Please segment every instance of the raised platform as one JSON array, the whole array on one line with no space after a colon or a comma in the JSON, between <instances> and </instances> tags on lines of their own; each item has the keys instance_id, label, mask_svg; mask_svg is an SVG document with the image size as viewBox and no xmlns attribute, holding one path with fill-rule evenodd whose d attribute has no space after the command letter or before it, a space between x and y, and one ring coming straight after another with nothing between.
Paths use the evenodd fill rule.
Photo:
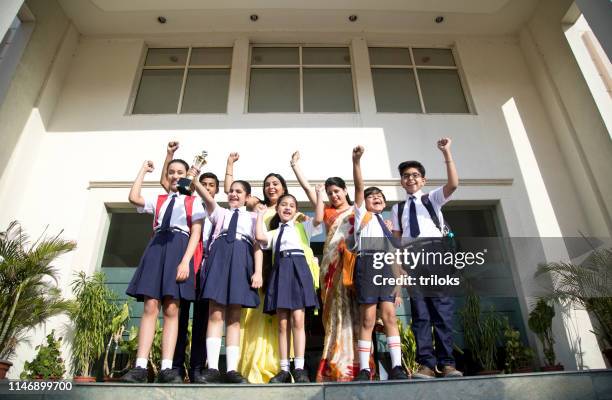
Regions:
<instances>
[{"instance_id":1,"label":"raised platform","mask_svg":"<svg viewBox=\"0 0 612 400\"><path fill-rule=\"evenodd\" d=\"M440 379L430 381L414 380L401 382L389 381L362 383L325 383L270 385L165 385L158 384L136 385L109 383L81 384L74 385L70 391L42 391L36 392L10 391L9 381L0 382L0 399L63 399L112 400L130 399L136 400L178 399L183 400L235 400L239 399L258 400L298 400L311 399L315 400L378 399L427 399L452 400L456 399L485 400L497 400L518 399L541 400L549 399L560 400L612 400L612 369L581 372L564 372L536 373Z\"/></svg>"}]
</instances>

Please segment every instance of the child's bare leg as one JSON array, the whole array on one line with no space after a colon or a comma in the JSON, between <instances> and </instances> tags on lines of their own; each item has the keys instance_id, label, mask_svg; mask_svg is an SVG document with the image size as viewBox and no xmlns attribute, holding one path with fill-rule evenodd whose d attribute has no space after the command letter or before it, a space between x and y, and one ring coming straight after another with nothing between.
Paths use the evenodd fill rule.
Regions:
<instances>
[{"instance_id":1,"label":"child's bare leg","mask_svg":"<svg viewBox=\"0 0 612 400\"><path fill-rule=\"evenodd\" d=\"M172 368L172 361L174 354L178 331L179 300L165 297L163 301L163 312L164 318L162 338L162 370L168 368Z\"/></svg>"},{"instance_id":2,"label":"child's bare leg","mask_svg":"<svg viewBox=\"0 0 612 400\"><path fill-rule=\"evenodd\" d=\"M241 305L229 305L227 309L227 318L226 341L227 371L236 371L238 367L240 338L240 329Z\"/></svg>"},{"instance_id":3,"label":"child's bare leg","mask_svg":"<svg viewBox=\"0 0 612 400\"><path fill-rule=\"evenodd\" d=\"M141 319L138 337L137 359L148 359L149 354L154 337L157 319L159 311L159 300L147 297L146 296L144 303L144 311ZM146 363L144 367L146 369Z\"/></svg>"},{"instance_id":4,"label":"child's bare leg","mask_svg":"<svg viewBox=\"0 0 612 400\"><path fill-rule=\"evenodd\" d=\"M221 339L223 331L223 326L225 314L225 306L219 304L212 300L209 301L209 318L206 336L206 346L207 352L208 368L218 370L218 362L221 345Z\"/></svg>"},{"instance_id":5,"label":"child's bare leg","mask_svg":"<svg viewBox=\"0 0 612 400\"><path fill-rule=\"evenodd\" d=\"M304 325L305 313L304 309L292 310L292 322L291 320L293 337L294 357L294 365L296 370L299 369L304 370L304 362L305 344L306 340L305 335L305 327Z\"/></svg>"},{"instance_id":6,"label":"child's bare leg","mask_svg":"<svg viewBox=\"0 0 612 400\"><path fill-rule=\"evenodd\" d=\"M281 370L283 366L282 364L284 360L288 362L289 346L289 336L290 328L291 324L289 320L289 310L285 309L277 309L278 323L278 330L279 350L279 354L281 362ZM287 371L288 369L288 363L287 365Z\"/></svg>"},{"instance_id":7,"label":"child's bare leg","mask_svg":"<svg viewBox=\"0 0 612 400\"><path fill-rule=\"evenodd\" d=\"M370 370L370 364L369 364L372 345L372 334L376 318L376 304L360 304L360 332L358 344L358 348L360 365L360 370Z\"/></svg>"},{"instance_id":8,"label":"child's bare leg","mask_svg":"<svg viewBox=\"0 0 612 400\"><path fill-rule=\"evenodd\" d=\"M381 312L387 338L387 345L390 351L392 367L401 366L401 343L397 321L395 305L391 302L381 302L380 304Z\"/></svg>"}]
</instances>

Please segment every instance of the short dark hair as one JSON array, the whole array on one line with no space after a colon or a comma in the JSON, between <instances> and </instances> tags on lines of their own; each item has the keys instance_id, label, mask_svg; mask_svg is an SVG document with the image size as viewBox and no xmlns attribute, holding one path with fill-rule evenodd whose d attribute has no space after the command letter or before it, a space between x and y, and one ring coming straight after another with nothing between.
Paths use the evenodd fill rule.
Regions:
<instances>
[{"instance_id":1,"label":"short dark hair","mask_svg":"<svg viewBox=\"0 0 612 400\"><path fill-rule=\"evenodd\" d=\"M330 177L328 178L327 178L324 185L326 190L329 186L337 186L347 191L347 187L345 182L342 178L338 177ZM347 192L346 198L347 202L349 205L353 205L353 203L350 198L350 197Z\"/></svg>"},{"instance_id":2,"label":"short dark hair","mask_svg":"<svg viewBox=\"0 0 612 400\"><path fill-rule=\"evenodd\" d=\"M424 166L418 161L410 160L412 161L405 161L401 163L398 165L398 169L400 176L403 174L404 170L408 169L409 168L415 168L418 170L422 177L425 177L426 172Z\"/></svg>"},{"instance_id":3,"label":"short dark hair","mask_svg":"<svg viewBox=\"0 0 612 400\"><path fill-rule=\"evenodd\" d=\"M283 187L283 194L289 194L288 188L285 180L280 174L276 173L270 173L264 178L263 183L263 194L264 200L263 202L266 206L270 206L271 204L270 200L266 194L265 189L265 183L268 178L273 177L277 178L280 182L282 187Z\"/></svg>"},{"instance_id":4,"label":"short dark hair","mask_svg":"<svg viewBox=\"0 0 612 400\"><path fill-rule=\"evenodd\" d=\"M243 180L237 180L233 181L232 185L237 184L239 184L243 186L243 188L247 194L248 195L252 194L251 193L251 185L247 182ZM231 189L231 186L230 187Z\"/></svg>"},{"instance_id":5,"label":"short dark hair","mask_svg":"<svg viewBox=\"0 0 612 400\"><path fill-rule=\"evenodd\" d=\"M218 193L219 189L219 180L217 176L214 173L210 172L206 172L201 175L200 174L199 181L201 183L203 183L204 179L208 178L214 180L216 184L216 192L214 193Z\"/></svg>"},{"instance_id":6,"label":"short dark hair","mask_svg":"<svg viewBox=\"0 0 612 400\"><path fill-rule=\"evenodd\" d=\"M179 163L183 165L185 168L186 173L189 169L190 168L188 163L185 161L181 159L172 159L168 164L166 172L167 173L171 164L175 163Z\"/></svg>"},{"instance_id":7,"label":"short dark hair","mask_svg":"<svg viewBox=\"0 0 612 400\"><path fill-rule=\"evenodd\" d=\"M372 186L373 187L369 187L364 190L364 198L367 198L369 195L374 194L381 194L383 198L383 199L386 203L386 198L384 194L380 188Z\"/></svg>"}]
</instances>

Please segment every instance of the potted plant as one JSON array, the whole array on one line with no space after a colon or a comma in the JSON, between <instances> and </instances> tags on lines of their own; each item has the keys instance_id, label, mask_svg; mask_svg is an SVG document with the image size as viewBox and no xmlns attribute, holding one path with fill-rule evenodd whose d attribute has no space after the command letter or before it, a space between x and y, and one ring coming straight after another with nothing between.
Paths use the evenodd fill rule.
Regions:
<instances>
[{"instance_id":1,"label":"potted plant","mask_svg":"<svg viewBox=\"0 0 612 400\"><path fill-rule=\"evenodd\" d=\"M82 271L77 274L77 278L72 283L72 288L75 295L75 301L70 313L71 318L74 325L74 334L72 340L72 360L74 380L78 382L95 382L96 378L92 374L92 366L103 354L105 347L105 340L110 331L112 318L116 313L117 307L113 302L116 298L115 293L106 286L105 275L100 271L89 277Z\"/></svg>"},{"instance_id":2,"label":"potted plant","mask_svg":"<svg viewBox=\"0 0 612 400\"><path fill-rule=\"evenodd\" d=\"M562 302L569 301L576 305L585 309L595 320L595 326L594 333L599 340L609 364L612 364L612 249L596 249L579 265L562 262L556 262L540 265L535 277L542 275L550 275L554 284L551 294L544 299Z\"/></svg>"},{"instance_id":3,"label":"potted plant","mask_svg":"<svg viewBox=\"0 0 612 400\"><path fill-rule=\"evenodd\" d=\"M57 380L63 378L65 371L65 366L62 358L60 349L62 338L56 340L54 336L54 330L47 336L47 345L40 345L36 346L37 354L35 358L31 361L24 362L24 369L19 378L23 380L30 379L46 379Z\"/></svg>"},{"instance_id":4,"label":"potted plant","mask_svg":"<svg viewBox=\"0 0 612 400\"><path fill-rule=\"evenodd\" d=\"M520 332L511 326L507 318L506 318L504 323L505 353L505 371L507 374L516 373L534 372L532 363L534 354L532 349L524 345L523 344L520 337Z\"/></svg>"},{"instance_id":5,"label":"potted plant","mask_svg":"<svg viewBox=\"0 0 612 400\"><path fill-rule=\"evenodd\" d=\"M501 372L497 367L497 344L499 340L503 326L501 318L495 313L493 307L487 314L481 315L480 300L478 296L474 294L469 294L466 298L466 302L464 307L460 312L464 333L464 341L472 356L480 365L482 369L478 374L483 375L497 374Z\"/></svg>"},{"instance_id":6,"label":"potted plant","mask_svg":"<svg viewBox=\"0 0 612 400\"><path fill-rule=\"evenodd\" d=\"M416 341L410 324L404 327L401 321L398 318L398 327L400 335L402 355L402 363L404 367L409 373L411 375L418 369L419 365L416 361Z\"/></svg>"},{"instance_id":7,"label":"potted plant","mask_svg":"<svg viewBox=\"0 0 612 400\"><path fill-rule=\"evenodd\" d=\"M74 242L63 240L58 235L49 238L42 235L32 244L18 222L12 221L5 232L0 232L0 379L4 379L15 353L17 345L28 338L28 333L51 317L61 314L68 309L70 302L63 299L57 285L58 272L51 264L57 257L73 250L77 246Z\"/></svg>"},{"instance_id":8,"label":"potted plant","mask_svg":"<svg viewBox=\"0 0 612 400\"><path fill-rule=\"evenodd\" d=\"M112 381L119 378L112 377L115 371L116 360L127 322L129 319L129 307L127 303L124 303L122 307L117 309L117 313L112 318L110 329L110 334L107 343L104 356L104 381Z\"/></svg>"},{"instance_id":9,"label":"potted plant","mask_svg":"<svg viewBox=\"0 0 612 400\"><path fill-rule=\"evenodd\" d=\"M128 340L124 340L119 344L120 352L127 356L127 360L121 371L116 374L120 376L128 370L133 364L135 360L137 352L138 344L138 328L135 326L131 326L128 332Z\"/></svg>"},{"instance_id":10,"label":"potted plant","mask_svg":"<svg viewBox=\"0 0 612 400\"><path fill-rule=\"evenodd\" d=\"M560 364L556 364L556 356L554 350L554 343L555 343L552 331L552 321L555 315L554 307L548 304L545 299L540 298L529 315L528 324L531 331L534 332L541 343L543 347L544 359L546 365L541 369L544 371L561 371L565 368Z\"/></svg>"}]
</instances>

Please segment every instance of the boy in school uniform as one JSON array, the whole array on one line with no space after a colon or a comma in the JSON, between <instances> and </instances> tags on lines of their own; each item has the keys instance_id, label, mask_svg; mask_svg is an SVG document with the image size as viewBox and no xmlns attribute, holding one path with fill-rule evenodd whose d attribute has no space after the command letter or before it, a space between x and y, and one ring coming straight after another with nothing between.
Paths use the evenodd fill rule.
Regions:
<instances>
[{"instance_id":1,"label":"boy in school uniform","mask_svg":"<svg viewBox=\"0 0 612 400\"><path fill-rule=\"evenodd\" d=\"M447 181L445 185L425 194L422 189L426 182L425 169L419 161L404 161L398 167L401 179L401 186L405 189L407 196L406 201L392 206L393 235L407 242L418 238L442 238L445 234L441 208L449 199L458 186L459 180L451 152L451 138L441 138L436 145L443 155L447 173ZM442 292L438 292L432 297L427 297L417 291L413 291L410 296L412 320L412 329L416 340L417 350L417 361L420 365L418 371L413 374L413 378L428 379L436 377L436 368L440 375L444 377L457 377L463 374L456 369L453 354L453 336L452 321L454 313L453 299ZM432 327L435 338L435 350L432 339Z\"/></svg>"}]
</instances>

